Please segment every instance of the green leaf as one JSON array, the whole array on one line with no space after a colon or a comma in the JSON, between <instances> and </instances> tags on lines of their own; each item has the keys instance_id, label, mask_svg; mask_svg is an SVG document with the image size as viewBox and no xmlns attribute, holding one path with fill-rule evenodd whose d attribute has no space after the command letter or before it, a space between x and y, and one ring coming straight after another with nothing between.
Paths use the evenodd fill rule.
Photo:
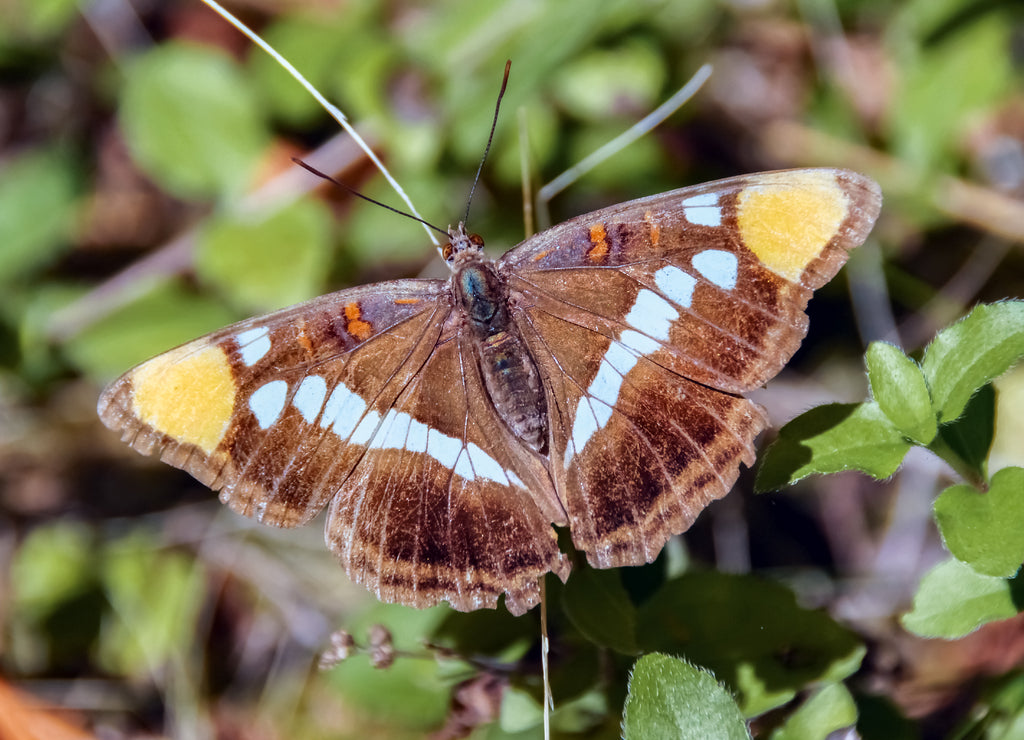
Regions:
<instances>
[{"instance_id":1,"label":"green leaf","mask_svg":"<svg viewBox=\"0 0 1024 740\"><path fill-rule=\"evenodd\" d=\"M977 390L1008 370L1024 356L1024 301L1014 300L991 304L980 304L965 318L939 333L926 349L922 362L922 369L931 389L933 402L940 424L954 420L961 415L968 401Z\"/></svg>"},{"instance_id":2,"label":"green leaf","mask_svg":"<svg viewBox=\"0 0 1024 740\"><path fill-rule=\"evenodd\" d=\"M248 187L269 138L259 106L244 77L228 57L203 47L171 42L146 53L129 67L120 110L120 121L133 155L142 167L165 187L182 197L238 195Z\"/></svg>"},{"instance_id":3,"label":"green leaf","mask_svg":"<svg viewBox=\"0 0 1024 740\"><path fill-rule=\"evenodd\" d=\"M506 689L502 697L499 719L500 728L507 733L513 734L527 731L539 727L543 721L543 708L536 698L524 690L512 686Z\"/></svg>"},{"instance_id":4,"label":"green leaf","mask_svg":"<svg viewBox=\"0 0 1024 740\"><path fill-rule=\"evenodd\" d=\"M927 384L919 366L898 348L888 343L874 342L867 348L866 361L872 396L884 413L903 434L921 444L928 444L938 431Z\"/></svg>"},{"instance_id":5,"label":"green leaf","mask_svg":"<svg viewBox=\"0 0 1024 740\"><path fill-rule=\"evenodd\" d=\"M450 697L450 686L443 680L441 664L437 661L398 657L386 671L373 667L365 654L356 654L334 667L326 674L328 682L342 694L347 705L378 721L386 717L389 724L421 730L434 729L443 722ZM366 635L371 625L381 624L390 631L396 651L422 652L422 636L431 632L449 612L444 606L420 610L388 604L377 604L357 619L350 619L346 626L360 645L366 645Z\"/></svg>"},{"instance_id":6,"label":"green leaf","mask_svg":"<svg viewBox=\"0 0 1024 740\"><path fill-rule=\"evenodd\" d=\"M665 60L657 48L639 41L600 47L585 54L560 67L551 81L552 94L558 103L574 116L584 120L599 120L620 116L631 111L647 111L657 106L666 76Z\"/></svg>"},{"instance_id":7,"label":"green leaf","mask_svg":"<svg viewBox=\"0 0 1024 740\"><path fill-rule=\"evenodd\" d=\"M823 740L833 732L852 725L857 721L857 708L851 695L844 685L836 683L824 686L799 707L787 720L784 725L771 734L771 740Z\"/></svg>"},{"instance_id":8,"label":"green leaf","mask_svg":"<svg viewBox=\"0 0 1024 740\"><path fill-rule=\"evenodd\" d=\"M900 87L887 110L890 144L894 154L915 170L926 172L953 166L957 143L972 119L1000 102L1014 85L1012 65L1004 51L1011 42L1012 21L996 13L964 13L950 32L942 35L941 41L924 44L914 53L904 53L899 77ZM893 47L909 48L912 42L905 39L894 40ZM943 3L917 3L906 6L949 6ZM951 79L957 79L957 85L949 85ZM943 22L951 22L948 15Z\"/></svg>"},{"instance_id":9,"label":"green leaf","mask_svg":"<svg viewBox=\"0 0 1024 740\"><path fill-rule=\"evenodd\" d=\"M890 476L898 467L911 445L875 402L859 404L830 404L817 407L799 416L781 428L778 439L771 445L762 457L755 485L758 491L774 490L815 473L824 474L856 469L880 479Z\"/></svg>"},{"instance_id":10,"label":"green leaf","mask_svg":"<svg viewBox=\"0 0 1024 740\"><path fill-rule=\"evenodd\" d=\"M719 685L711 674L677 658L660 654L650 654L641 658L635 663L629 679L629 692L624 709L623 736L626 740L654 738L677 738L681 740L742 740L751 737L742 715L729 693Z\"/></svg>"},{"instance_id":11,"label":"green leaf","mask_svg":"<svg viewBox=\"0 0 1024 740\"><path fill-rule=\"evenodd\" d=\"M915 722L904 716L892 699L886 696L859 693L856 697L858 714L857 727L858 736L863 740L920 740L920 735Z\"/></svg>"},{"instance_id":12,"label":"green leaf","mask_svg":"<svg viewBox=\"0 0 1024 740\"><path fill-rule=\"evenodd\" d=\"M971 486L964 484L948 488L937 499L934 506L935 517L946 546L957 559L967 564L978 573L991 576L1010 577L1018 571L1024 559L1024 493L1024 468L1011 467L998 471L993 477L987 492L980 492Z\"/></svg>"},{"instance_id":13,"label":"green leaf","mask_svg":"<svg viewBox=\"0 0 1024 740\"><path fill-rule=\"evenodd\" d=\"M858 637L831 619L825 611L800 608L792 591L778 583L756 577L710 573L688 573L668 583L638 609L637 639L642 650L683 654L689 660L707 667L740 694L742 710L749 716L786 703L811 681L841 681L858 668L865 650Z\"/></svg>"},{"instance_id":14,"label":"green leaf","mask_svg":"<svg viewBox=\"0 0 1024 740\"><path fill-rule=\"evenodd\" d=\"M22 278L28 273L46 266L70 247L70 231L76 209L74 178L70 160L55 151L37 151L5 161L0 170L0 284L9 283Z\"/></svg>"},{"instance_id":15,"label":"green leaf","mask_svg":"<svg viewBox=\"0 0 1024 740\"><path fill-rule=\"evenodd\" d=\"M954 558L936 566L925 575L915 596L912 610L902 616L901 622L906 629L922 637L955 639L970 633L985 623L1009 618L1017 615L1024 585L1017 578L1009 580L980 574Z\"/></svg>"},{"instance_id":16,"label":"green leaf","mask_svg":"<svg viewBox=\"0 0 1024 740\"><path fill-rule=\"evenodd\" d=\"M92 561L90 554L96 545L88 529L81 525L70 523L57 523L33 529L18 549L10 564L13 604L16 610L36 619L46 615L61 602L67 600L91 582Z\"/></svg>"},{"instance_id":17,"label":"green leaf","mask_svg":"<svg viewBox=\"0 0 1024 740\"><path fill-rule=\"evenodd\" d=\"M358 74L350 65L352 38L367 33L367 27L354 22L350 13L337 17L327 14L310 17L282 16L280 20L261 30L263 39L293 65L315 87L327 95L329 78L340 69L352 74ZM261 97L277 116L284 118L290 125L310 127L327 114L317 101L269 54L259 53L250 55L248 66L253 75L253 86ZM357 111L346 108L345 112L352 120L358 120Z\"/></svg>"},{"instance_id":18,"label":"green leaf","mask_svg":"<svg viewBox=\"0 0 1024 740\"><path fill-rule=\"evenodd\" d=\"M137 675L142 672L158 671L166 662L184 654L194 645L196 626L204 596L205 575L200 564L181 553L159 549L156 542L142 533L136 533L114 543L103 553L103 582L114 616L104 630L99 649L101 663L107 670L126 675Z\"/></svg>"},{"instance_id":19,"label":"green leaf","mask_svg":"<svg viewBox=\"0 0 1024 740\"><path fill-rule=\"evenodd\" d=\"M637 654L636 635L636 611L624 587L618 570L600 570L588 567L575 569L564 590L562 605L570 621L590 641L625 654Z\"/></svg>"},{"instance_id":20,"label":"green leaf","mask_svg":"<svg viewBox=\"0 0 1024 740\"><path fill-rule=\"evenodd\" d=\"M992 384L987 384L971 397L960 417L953 421L940 427L938 437L929 445L929 449L946 461L972 484L981 487L987 477L987 459L995 432L996 406L995 392Z\"/></svg>"},{"instance_id":21,"label":"green leaf","mask_svg":"<svg viewBox=\"0 0 1024 740\"><path fill-rule=\"evenodd\" d=\"M11 44L26 48L29 43L38 44L47 42L53 37L62 32L79 17L80 9L76 0L35 0L31 2L23 1L4 4L3 9L4 14L3 23L0 23L0 46Z\"/></svg>"},{"instance_id":22,"label":"green leaf","mask_svg":"<svg viewBox=\"0 0 1024 740\"><path fill-rule=\"evenodd\" d=\"M324 204L311 200L301 200L269 214L235 214L219 218L206 229L197 244L196 269L201 278L216 286L233 304L246 313L267 311L300 302L321 293L329 266L331 218Z\"/></svg>"}]
</instances>

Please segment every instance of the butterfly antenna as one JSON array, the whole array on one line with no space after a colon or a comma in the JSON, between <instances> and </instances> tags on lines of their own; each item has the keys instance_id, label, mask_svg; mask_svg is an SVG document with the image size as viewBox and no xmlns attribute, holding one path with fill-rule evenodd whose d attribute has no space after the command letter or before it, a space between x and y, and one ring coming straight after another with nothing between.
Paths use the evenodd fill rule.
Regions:
<instances>
[{"instance_id":1,"label":"butterfly antenna","mask_svg":"<svg viewBox=\"0 0 1024 740\"><path fill-rule=\"evenodd\" d=\"M448 237L448 232L415 215L403 211L365 195L350 186L323 172L315 168L299 158L292 157L292 161L313 174L339 187L353 195L366 201L411 219L417 221L447 237Z\"/></svg>"},{"instance_id":2,"label":"butterfly antenna","mask_svg":"<svg viewBox=\"0 0 1024 740\"><path fill-rule=\"evenodd\" d=\"M503 97L505 93L510 72L511 60L507 60L505 67L502 84L497 99L489 137L475 177L468 197L465 215L463 219L463 223L468 223L469 212L474 193L481 175L483 167L488 155L493 141L501 103Z\"/></svg>"}]
</instances>

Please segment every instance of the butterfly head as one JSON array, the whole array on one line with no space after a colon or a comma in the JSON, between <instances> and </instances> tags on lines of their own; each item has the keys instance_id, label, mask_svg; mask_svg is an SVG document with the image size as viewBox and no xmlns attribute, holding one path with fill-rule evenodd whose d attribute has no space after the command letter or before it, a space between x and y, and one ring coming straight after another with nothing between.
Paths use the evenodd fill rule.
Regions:
<instances>
[{"instance_id":1,"label":"butterfly head","mask_svg":"<svg viewBox=\"0 0 1024 740\"><path fill-rule=\"evenodd\" d=\"M460 222L457 228L449 228L448 233L450 241L441 248L441 253L446 262L453 271L460 265L467 261L479 259L483 252L484 241L482 237L476 234L471 234L466 231L464 223Z\"/></svg>"}]
</instances>

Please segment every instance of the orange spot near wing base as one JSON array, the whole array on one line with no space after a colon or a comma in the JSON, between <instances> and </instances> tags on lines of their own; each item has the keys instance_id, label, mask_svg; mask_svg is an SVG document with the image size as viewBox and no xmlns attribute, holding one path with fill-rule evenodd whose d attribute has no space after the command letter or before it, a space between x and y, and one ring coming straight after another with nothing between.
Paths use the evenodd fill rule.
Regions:
<instances>
[{"instance_id":1,"label":"orange spot near wing base","mask_svg":"<svg viewBox=\"0 0 1024 740\"><path fill-rule=\"evenodd\" d=\"M397 304L415 304L421 300L417 298L401 298L394 301Z\"/></svg>"},{"instance_id":2,"label":"orange spot near wing base","mask_svg":"<svg viewBox=\"0 0 1024 740\"><path fill-rule=\"evenodd\" d=\"M347 322L346 329L352 336L361 341L368 339L372 333L372 324L361 319L361 309L358 302L353 302L346 305L344 309Z\"/></svg>"},{"instance_id":3,"label":"orange spot near wing base","mask_svg":"<svg viewBox=\"0 0 1024 740\"><path fill-rule=\"evenodd\" d=\"M588 257L592 262L599 263L606 257L609 251L606 229L602 223L592 224L589 233L589 237L592 247L587 253Z\"/></svg>"},{"instance_id":4,"label":"orange spot near wing base","mask_svg":"<svg viewBox=\"0 0 1024 740\"><path fill-rule=\"evenodd\" d=\"M660 240L660 227L654 219L652 214L649 210L644 213L644 220L648 223L649 229L649 237L651 245L657 247Z\"/></svg>"}]
</instances>

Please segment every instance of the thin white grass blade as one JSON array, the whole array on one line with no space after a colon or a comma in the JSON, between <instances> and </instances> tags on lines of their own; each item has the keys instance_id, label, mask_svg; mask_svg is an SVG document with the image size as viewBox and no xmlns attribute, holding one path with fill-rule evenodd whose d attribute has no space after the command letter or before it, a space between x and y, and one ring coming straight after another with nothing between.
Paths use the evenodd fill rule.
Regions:
<instances>
[{"instance_id":1,"label":"thin white grass blade","mask_svg":"<svg viewBox=\"0 0 1024 740\"><path fill-rule=\"evenodd\" d=\"M664 103L630 128L539 189L537 197L540 228L548 228L550 221L547 205L553 197L591 170L647 133L673 113L694 95L712 74L711 64L705 64L693 75L689 81Z\"/></svg>"},{"instance_id":2,"label":"thin white grass blade","mask_svg":"<svg viewBox=\"0 0 1024 740\"><path fill-rule=\"evenodd\" d=\"M289 62L258 35L214 0L201 0L209 7L234 26L268 54L313 96L316 101L331 115L356 142L381 173L407 206L410 212L418 218L422 218L409 197L382 162L351 125L343 112L330 102ZM433 231L424 224L423 227L435 246L439 243Z\"/></svg>"}]
</instances>

